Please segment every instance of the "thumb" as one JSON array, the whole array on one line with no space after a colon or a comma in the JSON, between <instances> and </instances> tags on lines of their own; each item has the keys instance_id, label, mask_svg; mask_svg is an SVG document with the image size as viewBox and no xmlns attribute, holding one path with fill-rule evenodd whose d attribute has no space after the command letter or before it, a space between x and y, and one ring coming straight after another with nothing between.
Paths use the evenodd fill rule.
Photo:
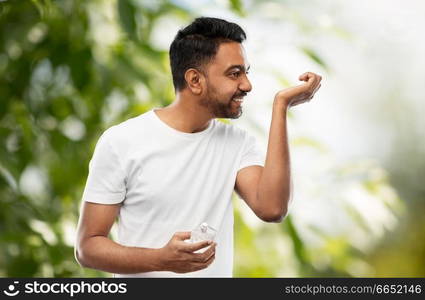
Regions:
<instances>
[{"instance_id":1,"label":"thumb","mask_svg":"<svg viewBox=\"0 0 425 300\"><path fill-rule=\"evenodd\" d=\"M178 239L176 240L181 240L183 241L190 238L191 236L191 232L177 232L175 233L173 238Z\"/></svg>"},{"instance_id":2,"label":"thumb","mask_svg":"<svg viewBox=\"0 0 425 300\"><path fill-rule=\"evenodd\" d=\"M299 80L302 81L306 81L308 78L308 72L306 72L304 73L299 76Z\"/></svg>"},{"instance_id":3,"label":"thumb","mask_svg":"<svg viewBox=\"0 0 425 300\"><path fill-rule=\"evenodd\" d=\"M303 73L303 74L299 76L299 80L301 81L305 81L307 83L311 83L313 82L315 77L310 72L307 72Z\"/></svg>"}]
</instances>

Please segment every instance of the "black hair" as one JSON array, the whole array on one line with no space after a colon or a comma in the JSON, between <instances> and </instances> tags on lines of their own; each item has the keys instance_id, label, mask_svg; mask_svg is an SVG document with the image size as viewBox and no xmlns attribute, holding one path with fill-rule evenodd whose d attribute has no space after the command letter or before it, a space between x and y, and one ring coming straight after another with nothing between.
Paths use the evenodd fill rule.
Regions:
<instances>
[{"instance_id":1,"label":"black hair","mask_svg":"<svg viewBox=\"0 0 425 300\"><path fill-rule=\"evenodd\" d=\"M195 19L192 23L178 32L171 44L169 54L174 87L176 91L181 90L186 87L186 82L184 76L187 69L194 68L202 72L202 68L214 58L221 43L234 41L235 42L241 43L246 39L246 35L243 29L237 24L226 21L222 19L206 17L200 17Z\"/></svg>"}]
</instances>

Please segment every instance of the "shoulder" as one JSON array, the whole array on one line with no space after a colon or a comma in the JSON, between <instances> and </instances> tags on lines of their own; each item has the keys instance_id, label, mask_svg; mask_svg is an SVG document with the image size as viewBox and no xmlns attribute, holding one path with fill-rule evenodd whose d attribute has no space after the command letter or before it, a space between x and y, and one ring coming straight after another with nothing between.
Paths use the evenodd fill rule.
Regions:
<instances>
[{"instance_id":1,"label":"shoulder","mask_svg":"<svg viewBox=\"0 0 425 300\"><path fill-rule=\"evenodd\" d=\"M150 129L149 122L149 112L147 112L126 120L122 122L112 126L106 129L101 135L100 140L107 142L115 148L120 148L129 146L133 142L145 134L144 132Z\"/></svg>"},{"instance_id":2,"label":"shoulder","mask_svg":"<svg viewBox=\"0 0 425 300\"><path fill-rule=\"evenodd\" d=\"M219 135L223 135L227 138L229 138L237 140L241 142L245 141L249 136L248 132L246 130L239 127L225 119L224 120L220 119L215 119L216 125L216 131Z\"/></svg>"},{"instance_id":3,"label":"shoulder","mask_svg":"<svg viewBox=\"0 0 425 300\"><path fill-rule=\"evenodd\" d=\"M126 120L112 126L106 129L103 134L109 136L113 138L125 137L133 134L137 131L143 130L150 121L149 117L151 112L149 111L139 115Z\"/></svg>"}]
</instances>

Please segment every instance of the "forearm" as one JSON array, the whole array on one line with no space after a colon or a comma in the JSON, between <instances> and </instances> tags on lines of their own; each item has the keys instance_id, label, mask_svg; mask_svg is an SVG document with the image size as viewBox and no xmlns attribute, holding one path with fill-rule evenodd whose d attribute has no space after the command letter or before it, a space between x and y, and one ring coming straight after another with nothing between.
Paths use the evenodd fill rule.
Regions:
<instances>
[{"instance_id":1,"label":"forearm","mask_svg":"<svg viewBox=\"0 0 425 300\"><path fill-rule=\"evenodd\" d=\"M287 208L290 197L291 189L290 158L287 133L287 123L286 121L287 107L283 102L275 100L273 106L266 159L265 164L259 183L257 194L258 200L264 207L263 209L273 213L271 215L278 215L282 217L287 214Z\"/></svg>"},{"instance_id":2,"label":"forearm","mask_svg":"<svg viewBox=\"0 0 425 300\"><path fill-rule=\"evenodd\" d=\"M76 252L77 259L82 266L118 274L130 274L154 271L162 271L162 266L160 253L160 249L143 248L135 247L127 247L119 244L104 236L97 236L88 238L83 242L81 243Z\"/></svg>"}]
</instances>

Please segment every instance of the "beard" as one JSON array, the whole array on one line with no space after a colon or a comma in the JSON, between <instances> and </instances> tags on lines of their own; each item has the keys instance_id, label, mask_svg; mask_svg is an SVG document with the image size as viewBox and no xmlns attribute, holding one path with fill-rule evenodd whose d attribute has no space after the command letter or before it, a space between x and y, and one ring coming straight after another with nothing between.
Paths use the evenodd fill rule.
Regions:
<instances>
[{"instance_id":1,"label":"beard","mask_svg":"<svg viewBox=\"0 0 425 300\"><path fill-rule=\"evenodd\" d=\"M243 95L247 94L244 92L235 93L231 98L225 99L225 96L220 96L216 89L209 86L206 97L200 100L200 105L204 107L216 118L221 118L236 119L240 117L243 113L241 104L231 100L234 98Z\"/></svg>"}]
</instances>

